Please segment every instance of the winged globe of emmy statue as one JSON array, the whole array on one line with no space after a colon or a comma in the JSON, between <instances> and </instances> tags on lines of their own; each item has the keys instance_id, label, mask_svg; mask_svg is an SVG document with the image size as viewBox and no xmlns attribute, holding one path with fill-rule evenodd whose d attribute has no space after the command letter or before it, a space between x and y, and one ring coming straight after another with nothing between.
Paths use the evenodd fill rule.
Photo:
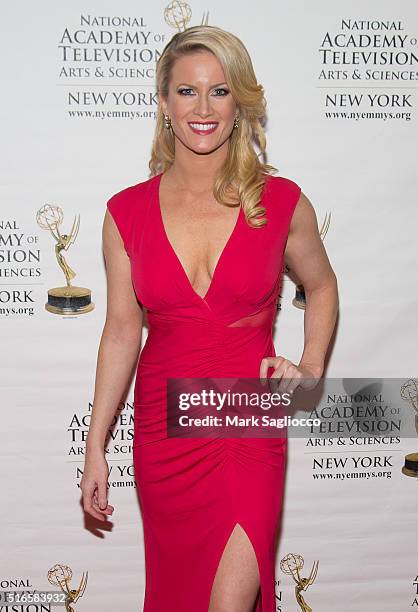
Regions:
<instances>
[{"instance_id":1,"label":"winged globe of emmy statue","mask_svg":"<svg viewBox=\"0 0 418 612\"><path fill-rule=\"evenodd\" d=\"M301 612L312 612L312 609L303 597L302 592L307 590L307 588L313 584L316 578L319 564L319 561L315 561L308 577L302 578L299 572L303 569L304 563L304 559L300 554L289 553L281 560L280 564L281 570L286 574L292 576L296 584L295 589L295 596Z\"/></svg>"},{"instance_id":2,"label":"winged globe of emmy statue","mask_svg":"<svg viewBox=\"0 0 418 612\"><path fill-rule=\"evenodd\" d=\"M71 567L58 563L48 571L47 576L49 582L55 586L59 586L62 592L65 596L64 603L66 612L75 612L74 608L71 604L76 603L84 594L86 588L88 577L88 572L83 573L79 585L76 589L71 589L71 585L70 585L73 573Z\"/></svg>"}]
</instances>

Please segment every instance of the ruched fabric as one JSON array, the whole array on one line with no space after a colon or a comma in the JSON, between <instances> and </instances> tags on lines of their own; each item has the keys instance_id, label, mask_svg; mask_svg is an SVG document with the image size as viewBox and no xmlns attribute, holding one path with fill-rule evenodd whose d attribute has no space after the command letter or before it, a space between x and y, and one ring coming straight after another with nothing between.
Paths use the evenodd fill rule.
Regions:
<instances>
[{"instance_id":1,"label":"ruched fabric","mask_svg":"<svg viewBox=\"0 0 418 612\"><path fill-rule=\"evenodd\" d=\"M133 460L143 522L146 572L144 612L207 612L214 578L223 551L235 525L239 523L247 535L257 558L261 586L255 612L275 612L275 554L283 499L287 438L172 438L167 435L166 387L168 378L258 378L261 358L276 355L272 335L283 268L283 256L292 216L300 194L300 187L288 178L267 176L261 203L266 209L267 224L261 228L250 227L241 208L235 227L220 256L209 289L203 298L195 292L166 234L160 208L159 189L162 173L115 194L106 204L117 225L131 263L132 281L138 299L147 311L149 325L148 336L139 358L135 382Z\"/></svg>"}]
</instances>

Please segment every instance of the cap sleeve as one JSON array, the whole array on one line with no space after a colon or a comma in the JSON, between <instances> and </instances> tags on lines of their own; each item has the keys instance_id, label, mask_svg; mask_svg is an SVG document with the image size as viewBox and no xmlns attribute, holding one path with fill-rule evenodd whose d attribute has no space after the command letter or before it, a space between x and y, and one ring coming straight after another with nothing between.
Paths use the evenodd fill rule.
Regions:
<instances>
[{"instance_id":1,"label":"cap sleeve","mask_svg":"<svg viewBox=\"0 0 418 612\"><path fill-rule=\"evenodd\" d=\"M275 203L274 209L279 213L280 223L286 222L290 224L291 219L300 197L302 191L300 186L294 181L286 177L280 176L272 176L272 182L271 193Z\"/></svg>"},{"instance_id":2,"label":"cap sleeve","mask_svg":"<svg viewBox=\"0 0 418 612\"><path fill-rule=\"evenodd\" d=\"M131 257L132 251L132 238L133 216L133 210L132 193L130 188L128 188L112 196L106 203L107 209L115 222L123 242L125 250L129 257Z\"/></svg>"},{"instance_id":3,"label":"cap sleeve","mask_svg":"<svg viewBox=\"0 0 418 612\"><path fill-rule=\"evenodd\" d=\"M287 212L290 220L293 215L294 211L299 200L302 189L296 182L288 178L284 177L277 177L280 179L282 192L286 203Z\"/></svg>"}]
</instances>

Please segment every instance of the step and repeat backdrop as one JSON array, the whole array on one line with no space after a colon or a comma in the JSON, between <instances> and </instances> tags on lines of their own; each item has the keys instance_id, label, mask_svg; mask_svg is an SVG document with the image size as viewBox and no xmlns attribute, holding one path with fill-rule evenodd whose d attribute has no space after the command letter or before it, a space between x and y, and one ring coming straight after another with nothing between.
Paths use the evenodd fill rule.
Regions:
<instances>
[{"instance_id":1,"label":"step and repeat backdrop","mask_svg":"<svg viewBox=\"0 0 418 612\"><path fill-rule=\"evenodd\" d=\"M155 64L166 43L179 30L206 22L236 33L248 48L268 102L268 159L282 174L298 183L315 208L321 235L339 281L340 310L326 375L348 381L335 404L345 406L360 389L348 383L356 376L378 381L394 377L408 381L412 435L404 437L388 428L386 436L346 437L344 445L313 437L290 438L285 500L276 565L277 611L400 612L418 608L417 480L413 468L404 470L405 456L418 451L418 435L415 431L417 358L416 306L417 230L416 161L418 86L418 5L412 0L397 3L381 0L262 2L135 2L131 0L59 3L43 0L37 3L9 3L2 8L2 110L0 250L1 406L0 470L2 487L1 520L0 592L18 592L19 603L2 603L1 610L48 611L56 604L37 601L34 593L66 592L73 610L93 612L122 609L128 612L141 611L145 584L143 533L132 464L133 386L117 410L106 454L109 466L109 502L116 507L112 519L104 525L84 514L79 487L92 405L97 351L106 311L106 284L101 232L107 199L117 191L148 178L148 163L156 116ZM287 273L284 277L274 332L276 352L297 362L303 349L303 293ZM68 277L83 312L63 315L59 310Z\"/></svg>"}]
</instances>

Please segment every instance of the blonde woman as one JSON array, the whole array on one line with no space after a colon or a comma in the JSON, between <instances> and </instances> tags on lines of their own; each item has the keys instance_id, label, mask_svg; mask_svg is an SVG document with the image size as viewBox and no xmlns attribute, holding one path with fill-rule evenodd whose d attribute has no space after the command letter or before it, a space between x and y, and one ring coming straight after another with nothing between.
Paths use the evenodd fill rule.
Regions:
<instances>
[{"instance_id":1,"label":"blonde woman","mask_svg":"<svg viewBox=\"0 0 418 612\"><path fill-rule=\"evenodd\" d=\"M292 391L309 379L318 380L323 374L325 356L336 319L338 300L336 279L319 236L315 211L295 181L274 175L276 168L261 162L253 147L254 140L264 154L266 141L262 126L266 105L262 86L258 84L248 52L237 37L215 26L196 26L174 35L157 63L158 115L150 163L151 177L114 195L108 202L103 231L108 285L107 316L99 351L94 402L82 484L84 509L102 521L114 511L107 498L108 467L104 455L105 437L138 356L145 308L150 325L147 340L139 356L134 395L135 419L133 457L143 521L146 569L144 612L275 612L275 541L282 509L287 438L202 437L198 438L167 437L166 390L167 378L277 377L280 391ZM289 264L303 284L307 298L304 348L298 364L275 352L271 334L284 262Z\"/></svg>"}]
</instances>

